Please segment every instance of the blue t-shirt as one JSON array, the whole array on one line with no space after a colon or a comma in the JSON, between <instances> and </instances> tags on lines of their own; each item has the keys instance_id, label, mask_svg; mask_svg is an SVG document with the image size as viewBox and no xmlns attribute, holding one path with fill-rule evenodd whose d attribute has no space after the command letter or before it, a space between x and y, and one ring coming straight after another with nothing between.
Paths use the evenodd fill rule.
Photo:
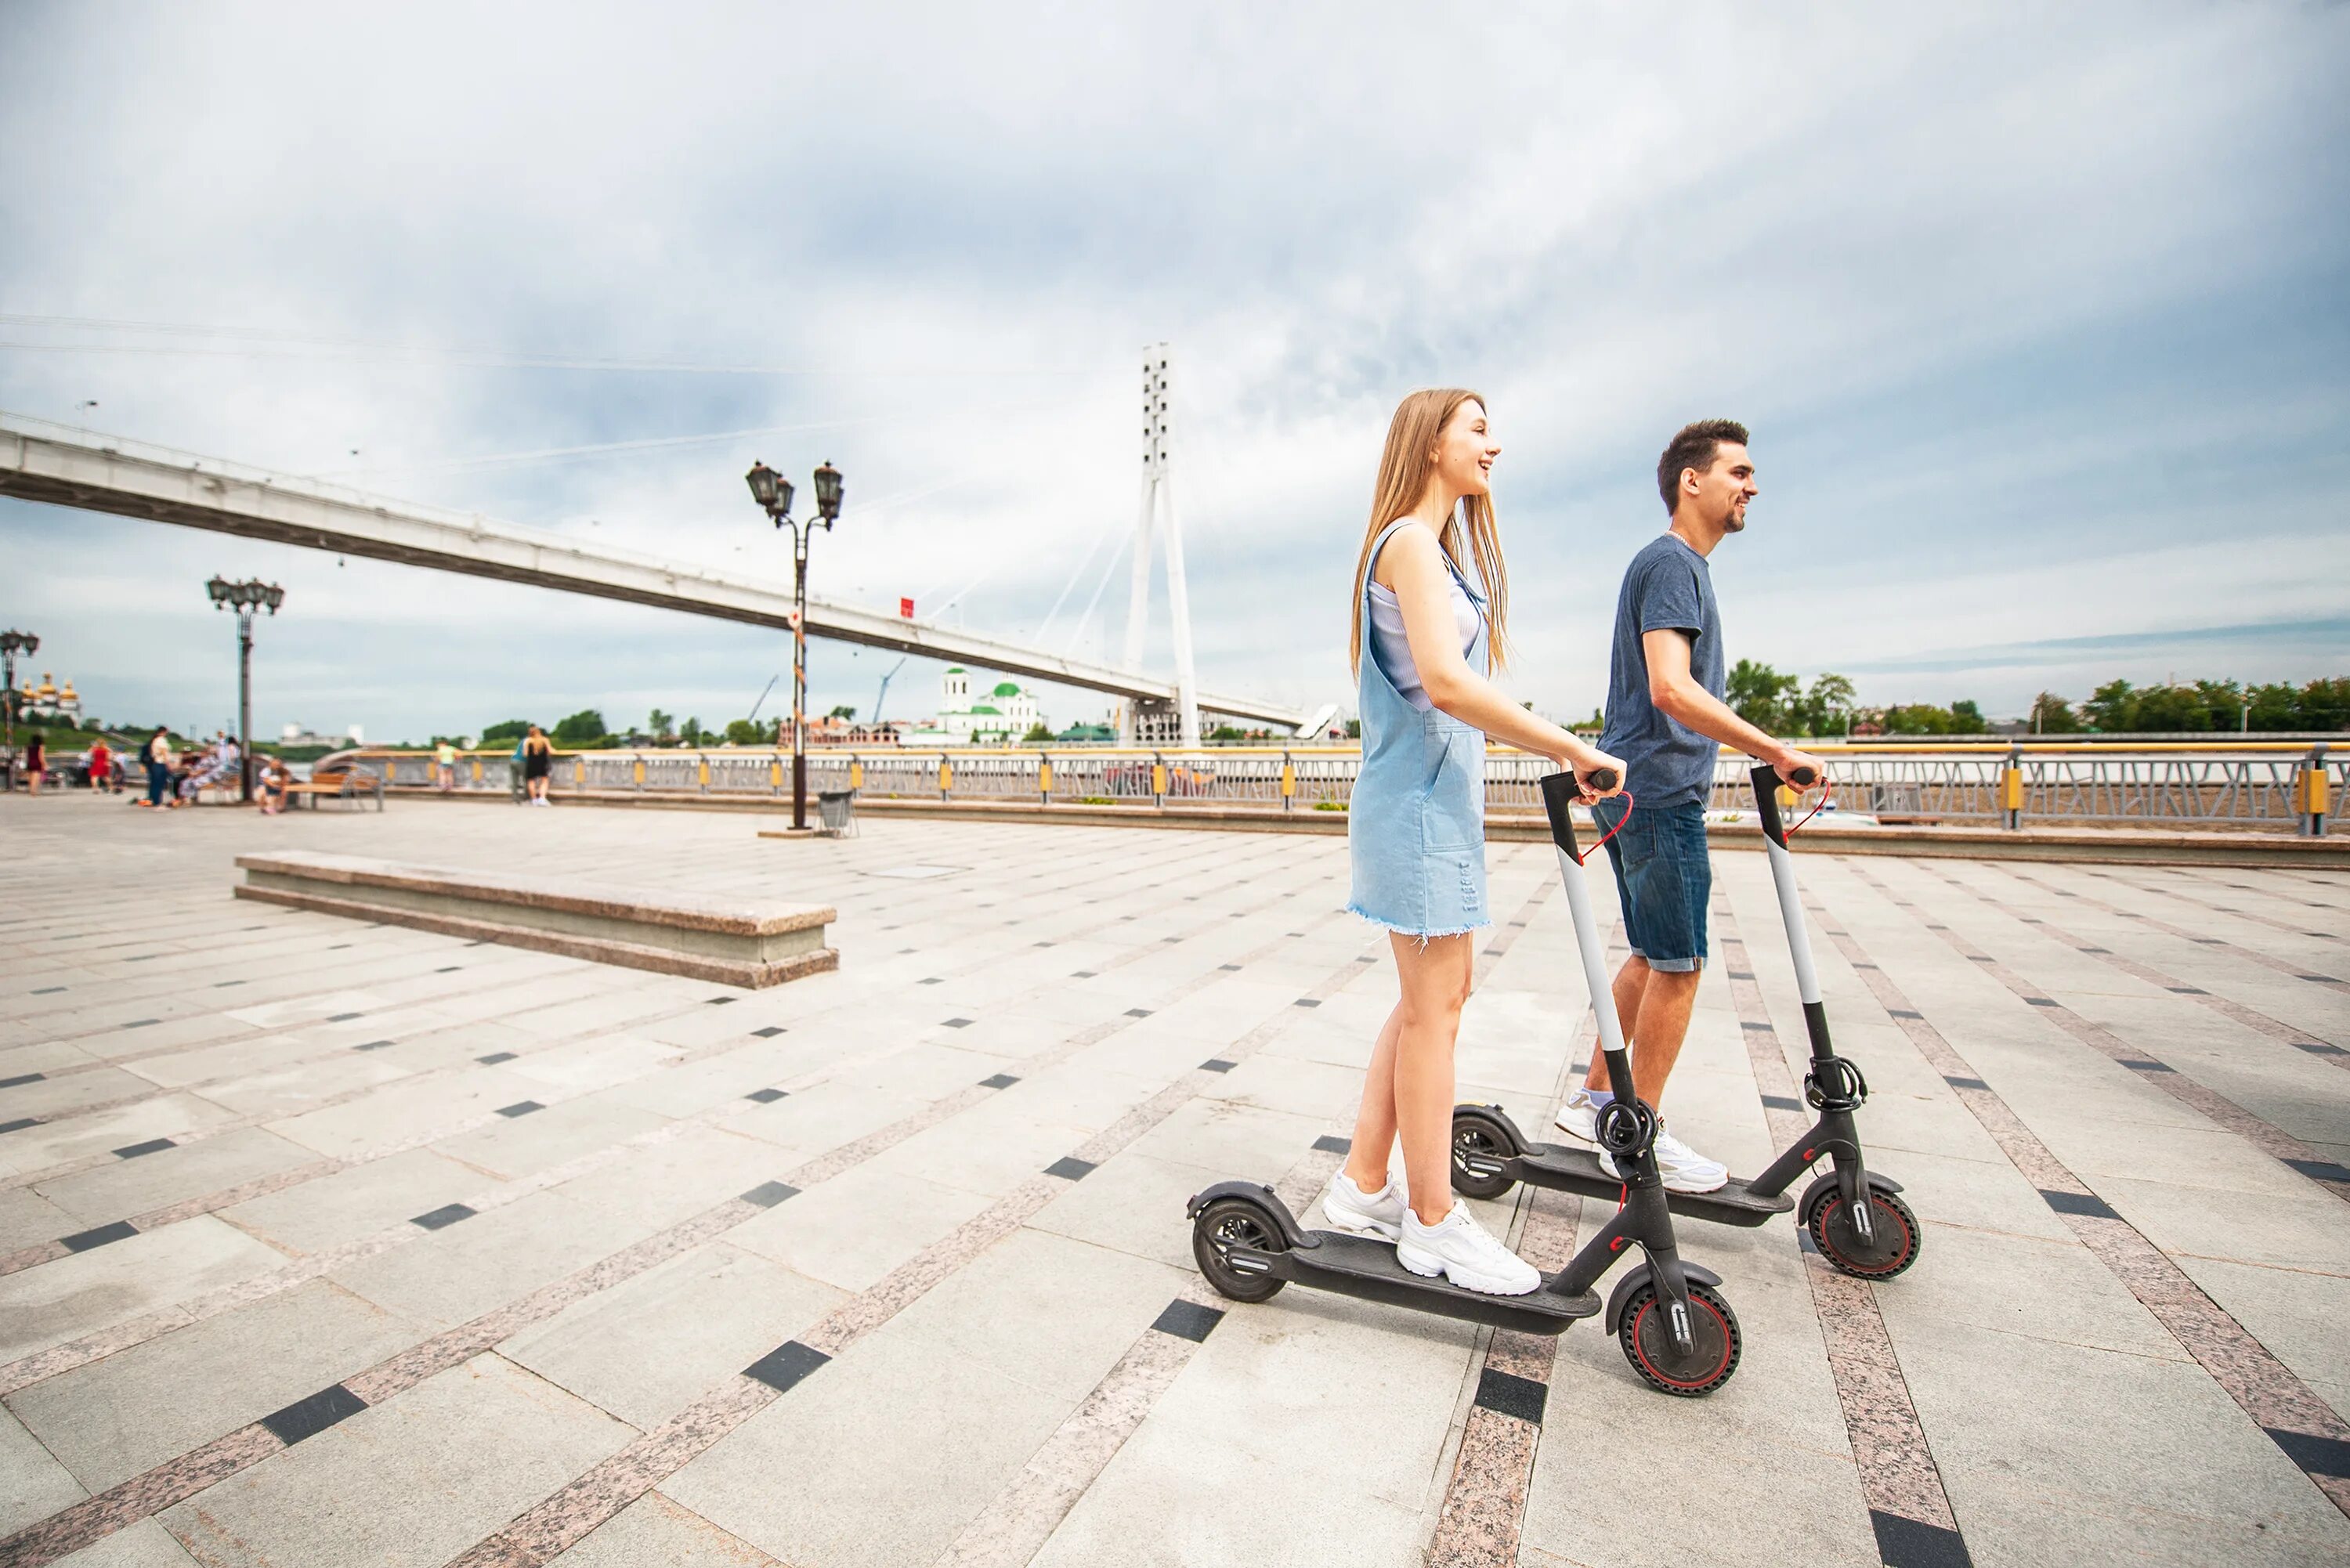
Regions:
<instances>
[{"instance_id":1,"label":"blue t-shirt","mask_svg":"<svg viewBox=\"0 0 2350 1568\"><path fill-rule=\"evenodd\" d=\"M1719 750L1716 741L1690 730L1657 710L1651 701L1643 634L1652 630L1675 628L1691 637L1690 671L1699 683L1717 699L1724 692L1725 670L1719 617L1706 558L1669 531L1636 554L1624 575L1616 614L1609 687L1601 747L1627 763L1626 788L1637 798L1636 809L1707 801Z\"/></svg>"}]
</instances>

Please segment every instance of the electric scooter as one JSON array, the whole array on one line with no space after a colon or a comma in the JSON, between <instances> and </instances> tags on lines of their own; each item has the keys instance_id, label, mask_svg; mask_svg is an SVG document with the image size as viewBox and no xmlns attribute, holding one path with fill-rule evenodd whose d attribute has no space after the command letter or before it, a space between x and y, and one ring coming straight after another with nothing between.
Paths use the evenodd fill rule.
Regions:
<instances>
[{"instance_id":1,"label":"electric scooter","mask_svg":"<svg viewBox=\"0 0 2350 1568\"><path fill-rule=\"evenodd\" d=\"M1676 1215L1752 1228L1793 1210L1821 1256L1839 1271L1866 1280L1890 1279L1915 1263L1923 1236L1916 1216L1899 1197L1901 1184L1866 1169L1854 1115L1868 1096L1859 1066L1834 1051L1822 1002L1777 794L1779 778L1772 766L1757 765L1749 774L1792 956L1812 1054L1804 1094L1819 1117L1807 1132L1759 1175L1706 1193L1668 1192L1667 1205ZM1463 1105L1455 1111L1451 1182L1456 1191L1475 1198L1496 1198L1518 1181L1591 1197L1613 1198L1622 1186L1591 1148L1534 1142L1497 1106ZM1825 1158L1833 1164L1795 1199L1787 1191L1794 1179ZM1627 1085L1612 1054L1607 1058L1610 1083ZM1807 768L1794 777L1798 786L1814 782Z\"/></svg>"},{"instance_id":2,"label":"electric scooter","mask_svg":"<svg viewBox=\"0 0 2350 1568\"><path fill-rule=\"evenodd\" d=\"M1681 1260L1652 1145L1659 1124L1650 1106L1627 1096L1602 1111L1596 1131L1629 1175L1609 1185L1610 1197L1621 1190L1623 1205L1565 1265L1527 1294L1510 1296L1474 1292L1404 1269L1391 1242L1328 1230L1305 1230L1269 1186L1241 1180L1217 1182L1187 1200L1197 1264L1215 1290L1236 1302L1263 1303L1290 1282L1466 1321L1551 1336L1604 1311L1593 1286L1635 1242L1644 1257L1617 1281L1606 1304L1603 1320L1637 1373L1655 1388L1681 1397L1706 1395L1727 1382L1738 1366L1742 1346L1740 1326L1713 1272ZM1540 784L1610 1071L1629 1085L1629 1066L1606 971L1605 956L1568 809L1578 792L1572 774L1545 775ZM1605 770L1593 779L1613 784Z\"/></svg>"}]
</instances>

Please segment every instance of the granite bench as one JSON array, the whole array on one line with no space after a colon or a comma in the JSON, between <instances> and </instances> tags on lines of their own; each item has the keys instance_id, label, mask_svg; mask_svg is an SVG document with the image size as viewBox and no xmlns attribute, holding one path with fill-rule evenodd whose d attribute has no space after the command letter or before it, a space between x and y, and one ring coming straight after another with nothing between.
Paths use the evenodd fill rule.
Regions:
<instances>
[{"instance_id":1,"label":"granite bench","mask_svg":"<svg viewBox=\"0 0 2350 1568\"><path fill-rule=\"evenodd\" d=\"M763 988L838 967L838 953L826 943L827 925L838 917L833 907L729 900L589 883L420 866L352 855L293 851L241 855L234 863L244 874L236 897L750 988Z\"/></svg>"}]
</instances>

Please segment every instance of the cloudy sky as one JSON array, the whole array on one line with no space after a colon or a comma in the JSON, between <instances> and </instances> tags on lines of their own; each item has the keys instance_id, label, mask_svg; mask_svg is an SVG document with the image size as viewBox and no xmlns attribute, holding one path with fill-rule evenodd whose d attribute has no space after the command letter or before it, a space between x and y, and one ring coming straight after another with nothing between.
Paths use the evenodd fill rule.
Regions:
<instances>
[{"instance_id":1,"label":"cloudy sky","mask_svg":"<svg viewBox=\"0 0 2350 1568\"><path fill-rule=\"evenodd\" d=\"M1405 390L1448 382L1483 389L1505 448L1496 480L1516 603L1513 691L1562 717L1588 713L1604 692L1607 619L1623 560L1664 521L1651 473L1663 438L1686 419L1728 413L1752 425L1763 493L1748 531L1714 557L1731 655L1851 675L1868 701L1977 700L1994 715L2111 677L2292 679L2350 672L2350 529L2338 473L2350 452L2350 7L2317 4L1918 7L1489 6L175 6L13 1L0 18L0 408L757 574L789 573L740 475L758 457L799 476L827 457L849 475L848 514L815 549L817 592L880 606L906 594L977 629L1118 656L1139 471L1138 361L1148 342L1174 345L1176 456L1202 682L1311 704L1345 700L1347 586L1387 415ZM739 717L788 659L783 639L751 628L0 500L0 610L108 718L215 725L233 712L234 637L200 587L215 571L283 581L287 610L262 628L255 720L411 736L575 711ZM868 710L894 658L819 645L813 700ZM937 668L910 662L889 691L891 717L932 711ZM1055 723L1097 711L1095 695L1047 691ZM1148 661L1169 663L1162 590Z\"/></svg>"}]
</instances>

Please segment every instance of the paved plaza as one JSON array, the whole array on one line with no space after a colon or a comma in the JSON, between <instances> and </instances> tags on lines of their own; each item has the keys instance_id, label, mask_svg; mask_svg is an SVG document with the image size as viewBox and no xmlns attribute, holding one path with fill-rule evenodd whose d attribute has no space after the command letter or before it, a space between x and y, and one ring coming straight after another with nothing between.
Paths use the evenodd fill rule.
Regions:
<instances>
[{"instance_id":1,"label":"paved plaza","mask_svg":"<svg viewBox=\"0 0 2350 1568\"><path fill-rule=\"evenodd\" d=\"M1650 1392L1596 1322L1540 1341L1293 1287L1257 1306L1215 1297L1192 1265L1185 1197L1229 1176L1274 1183L1302 1213L1340 1157L1370 1044L1396 993L1381 936L1346 914L1347 846L1336 837L887 820L846 841L761 841L748 815L399 801L376 813L145 812L88 795L0 802L0 1564L621 1565L1655 1564L2341 1563L2350 1559L2350 876L1798 856L1836 1038L1869 1075L1863 1132L1926 1226L1918 1265L1876 1285L1832 1273L1783 1219L1752 1231L1683 1222L1684 1255L1721 1273L1745 1336L1737 1376L1702 1401ZM231 898L234 856L288 847L837 906L840 970L757 992ZM1798 1129L1803 1021L1763 857L1718 854L1715 953L1667 1114L1698 1147L1752 1172ZM1462 1092L1544 1127L1591 1033L1550 847L1492 846L1493 910L1459 1058ZM1519 1189L1483 1210L1549 1267L1599 1206Z\"/></svg>"}]
</instances>

